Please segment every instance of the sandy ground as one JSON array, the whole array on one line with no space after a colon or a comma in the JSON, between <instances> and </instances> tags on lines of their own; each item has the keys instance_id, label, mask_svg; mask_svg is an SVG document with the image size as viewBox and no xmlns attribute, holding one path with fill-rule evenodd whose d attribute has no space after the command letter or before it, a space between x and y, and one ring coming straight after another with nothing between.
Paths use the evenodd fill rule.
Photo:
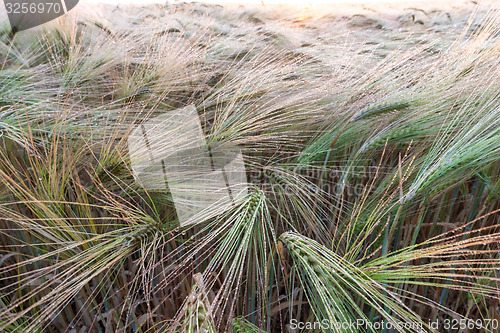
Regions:
<instances>
[{"instance_id":1,"label":"sandy ground","mask_svg":"<svg viewBox=\"0 0 500 333\"><path fill-rule=\"evenodd\" d=\"M237 58L256 51L269 45L300 56L310 57L327 67L338 66L356 67L361 71L368 70L370 66L393 53L416 46L427 44L430 52L444 49L458 38L468 26L469 32L480 27L485 17L500 9L500 2L489 0L479 2L467 0L447 1L408 1L387 3L343 4L300 6L269 5L259 6L228 4L223 6L210 4L192 3L142 6L106 5L101 8L101 16L110 20L105 24L111 28L123 24L124 18L138 30L148 29L188 36L196 35L196 31L204 30L211 44L221 55Z\"/></svg>"},{"instance_id":2,"label":"sandy ground","mask_svg":"<svg viewBox=\"0 0 500 333\"><path fill-rule=\"evenodd\" d=\"M111 32L125 29L153 37L159 34L171 34L203 44L220 57L240 58L266 48L272 48L311 59L326 67L348 66L362 71L369 70L370 66L396 52L427 44L428 53L445 49L462 34L465 28L469 27L469 33L480 27L486 16L500 10L500 0L473 1L469 0L421 1L404 1L385 3L348 4L312 5L290 5L245 5L229 4L219 5L199 3L174 3L131 5L102 4L97 5L84 0L72 11L92 16ZM9 28L5 11L0 10L0 23L5 31Z\"/></svg>"}]
</instances>

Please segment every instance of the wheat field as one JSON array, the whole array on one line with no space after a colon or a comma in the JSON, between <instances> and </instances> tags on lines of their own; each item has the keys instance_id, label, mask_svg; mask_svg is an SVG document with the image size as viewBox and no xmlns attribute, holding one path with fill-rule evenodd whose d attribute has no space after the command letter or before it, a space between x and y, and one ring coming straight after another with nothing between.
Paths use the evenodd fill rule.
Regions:
<instances>
[{"instance_id":1,"label":"wheat field","mask_svg":"<svg viewBox=\"0 0 500 333\"><path fill-rule=\"evenodd\" d=\"M500 315L500 17L498 4L464 2L444 8L407 4L392 7L348 6L331 9L203 5L199 3L138 6L80 6L67 15L32 30L13 34L4 18L0 23L0 329L4 332L442 332L497 332ZM137 181L128 141L134 130L154 118L188 106L198 117L206 145L241 153L246 190L237 203L218 210L200 209L193 223L182 223L173 183L152 190ZM204 178L185 190L190 194L204 191ZM183 131L164 146L183 145ZM179 168L176 176L190 178L192 170Z\"/></svg>"}]
</instances>

